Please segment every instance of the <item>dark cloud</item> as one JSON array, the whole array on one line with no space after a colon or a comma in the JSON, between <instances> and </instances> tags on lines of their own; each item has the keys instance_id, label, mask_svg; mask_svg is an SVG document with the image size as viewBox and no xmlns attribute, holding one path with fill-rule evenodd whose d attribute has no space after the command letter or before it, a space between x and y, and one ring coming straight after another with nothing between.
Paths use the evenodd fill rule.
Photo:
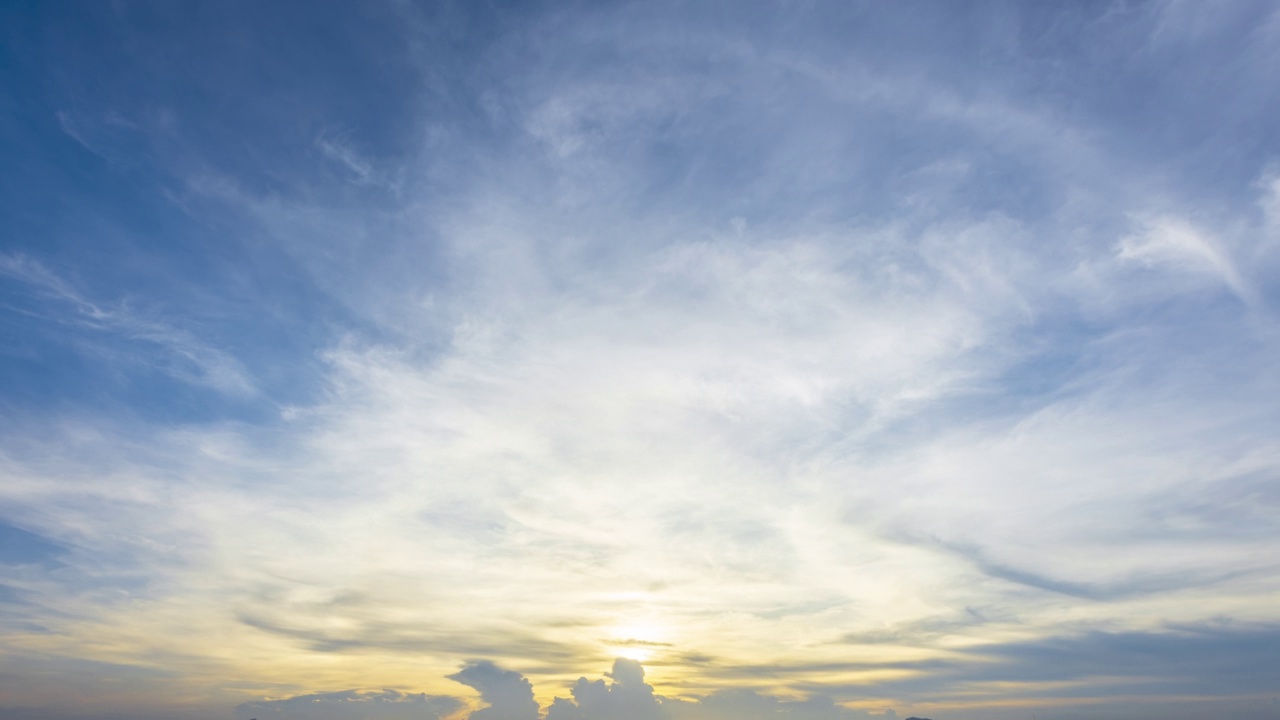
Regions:
<instances>
[{"instance_id":1,"label":"dark cloud","mask_svg":"<svg viewBox=\"0 0 1280 720\"><path fill-rule=\"evenodd\" d=\"M804 700L778 697L743 688L727 689L694 699L675 699L656 694L639 662L618 658L602 679L579 678L570 689L570 698L557 697L546 709L545 720L889 720L899 717L892 708L877 712L843 706L834 697L896 697L933 708L955 705L951 712L929 712L931 717L976 718L977 709L964 709L984 686L999 687L998 697L1023 709L989 708L992 718L1022 717L1029 707L1043 718L1159 717L1190 718L1220 714L1225 708L1246 708L1250 717L1280 717L1280 703L1247 703L1241 698L1270 696L1280 684L1280 626L1223 626L1170 627L1160 632L1089 633L983 646L958 653L951 658L878 664L832 663L766 667L722 667L721 677L742 681L768 674L788 678L834 670L896 669L910 672L906 677L847 685L795 682L791 685L811 694ZM383 692L352 691L241 705L236 712L242 718L296 718L304 720L435 718L457 712L465 703L455 698ZM532 683L520 673L476 660L449 678L478 690L485 706L466 715L466 720L540 720ZM1173 706L1165 699L1172 694L1188 699Z\"/></svg>"},{"instance_id":2,"label":"dark cloud","mask_svg":"<svg viewBox=\"0 0 1280 720\"><path fill-rule=\"evenodd\" d=\"M1184 588L1208 585L1239 576L1241 572L1227 572L1179 571L1155 573L1140 573L1107 582L1086 582L1057 578L1050 575L994 561L982 549L949 544L948 548L967 559L987 576L1039 590L1087 600L1108 600L1161 593Z\"/></svg>"},{"instance_id":3,"label":"dark cloud","mask_svg":"<svg viewBox=\"0 0 1280 720\"><path fill-rule=\"evenodd\" d=\"M1041 700L1051 698L1100 699L1171 695L1229 698L1273 693L1280 684L1280 626L1224 623L1216 625L1170 626L1157 632L1091 632L974 647L953 658L883 664L881 668L913 671L906 678L837 687L826 684L797 684L814 692L844 692L908 698L927 697L933 702L957 701L985 685L999 688L998 695L1005 699ZM815 671L815 666L791 666L778 670L793 676ZM742 677L755 677L757 668L742 668ZM726 667L723 674L732 675L734 670Z\"/></svg>"},{"instance_id":4,"label":"dark cloud","mask_svg":"<svg viewBox=\"0 0 1280 720\"><path fill-rule=\"evenodd\" d=\"M319 609L306 606L289 606L293 617L285 618L283 612L275 612L276 617L241 612L237 617L241 623L269 633L294 639L311 651L331 653L354 652L372 649L401 651L415 653L445 651L479 656L494 655L521 657L543 661L568 661L578 657L571 645L547 640L531 634L508 628L488 630L452 631L430 625L388 622L371 617L373 613L350 609L341 612L347 627L341 631L324 627L337 611L329 607Z\"/></svg>"},{"instance_id":5,"label":"dark cloud","mask_svg":"<svg viewBox=\"0 0 1280 720\"><path fill-rule=\"evenodd\" d=\"M433 720L457 711L463 704L453 697L402 693L392 690L370 691L347 690L349 691L304 695L281 700L244 703L236 708L237 719L256 718L260 720L355 720Z\"/></svg>"},{"instance_id":6,"label":"dark cloud","mask_svg":"<svg viewBox=\"0 0 1280 720\"><path fill-rule=\"evenodd\" d=\"M609 644L622 647L674 647L673 643L650 641L638 639L627 639L618 641L611 641Z\"/></svg>"},{"instance_id":7,"label":"dark cloud","mask_svg":"<svg viewBox=\"0 0 1280 720\"><path fill-rule=\"evenodd\" d=\"M956 673L972 680L995 676L1004 681L1038 682L1108 678L1108 688L1092 682L1067 694L1093 696L1154 692L1225 696L1274 692L1280 685L1280 626L1224 626L1173 627L1163 632L1090 632L1078 635L988 646L970 653L972 658L983 662L969 663Z\"/></svg>"},{"instance_id":8,"label":"dark cloud","mask_svg":"<svg viewBox=\"0 0 1280 720\"><path fill-rule=\"evenodd\" d=\"M863 720L871 718L882 718L886 720L897 717L893 710L889 709L882 714L873 714L863 710L856 710L836 704L831 697L819 695L803 701L785 701L772 696L762 695L750 690L727 690L718 692L694 702L665 701L664 706L670 707L672 720Z\"/></svg>"},{"instance_id":9,"label":"dark cloud","mask_svg":"<svg viewBox=\"0 0 1280 720\"><path fill-rule=\"evenodd\" d=\"M787 700L746 690L724 690L696 700L681 700L659 696L645 680L644 666L634 660L618 658L602 679L579 678L570 690L570 699L556 697L547 709L545 720L874 720L891 720L897 716L891 708L878 715L838 705L830 696L817 695L802 701ZM353 691L304 695L281 700L244 703L236 708L237 719L280 720L431 720L456 713L465 703L453 697L404 694L393 690ZM484 706L465 716L467 720L540 720L540 711L530 681L517 672L502 668L489 661L474 661L449 678L479 691Z\"/></svg>"},{"instance_id":10,"label":"dark cloud","mask_svg":"<svg viewBox=\"0 0 1280 720\"><path fill-rule=\"evenodd\" d=\"M571 699L556 697L546 712L546 720L861 720L873 718L896 718L892 709L880 715L843 707L827 696L818 695L802 701L789 701L747 690L726 690L692 701L668 698L655 694L653 687L645 682L644 667L635 660L620 658L615 660L611 672L605 673L605 679L590 680L580 677L570 690ZM504 683L513 684L512 673L506 673ZM472 720L480 720L485 709L472 715ZM490 665L485 672L504 673Z\"/></svg>"},{"instance_id":11,"label":"dark cloud","mask_svg":"<svg viewBox=\"0 0 1280 720\"><path fill-rule=\"evenodd\" d=\"M1189 588L1209 586L1256 572L1254 568L1234 569L1225 571L1204 569L1151 572L1139 572L1109 580L1092 582L1070 579L996 560L987 549L974 544L951 541L930 535L919 535L909 532L894 532L889 535L893 540L943 550L962 558L986 576L1036 590L1092 601L1103 601L1157 594Z\"/></svg>"}]
</instances>

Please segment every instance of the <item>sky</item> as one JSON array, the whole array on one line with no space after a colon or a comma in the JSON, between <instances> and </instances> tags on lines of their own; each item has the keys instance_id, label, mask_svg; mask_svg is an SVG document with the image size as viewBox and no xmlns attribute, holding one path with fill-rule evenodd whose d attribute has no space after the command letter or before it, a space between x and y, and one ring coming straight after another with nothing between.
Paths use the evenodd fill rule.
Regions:
<instances>
[{"instance_id":1,"label":"sky","mask_svg":"<svg viewBox=\"0 0 1280 720\"><path fill-rule=\"evenodd\" d=\"M1280 718L1280 25L1280 6L1266 0L1021 2L445 2L301 0L190 2L12 0L0 6L0 716L17 720L934 720Z\"/></svg>"}]
</instances>

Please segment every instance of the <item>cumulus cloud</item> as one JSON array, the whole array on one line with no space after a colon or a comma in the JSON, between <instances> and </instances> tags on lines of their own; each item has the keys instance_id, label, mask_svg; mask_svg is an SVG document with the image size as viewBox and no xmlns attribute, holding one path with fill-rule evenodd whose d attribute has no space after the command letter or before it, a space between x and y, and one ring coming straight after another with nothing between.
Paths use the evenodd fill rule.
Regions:
<instances>
[{"instance_id":1,"label":"cumulus cloud","mask_svg":"<svg viewBox=\"0 0 1280 720\"><path fill-rule=\"evenodd\" d=\"M845 707L822 695L803 700L787 700L745 689L718 691L707 696L689 700L669 698L656 694L653 687L645 682L645 669L639 661L618 657L604 679L579 678L570 689L571 698L556 697L546 709L545 720L863 720L898 717L891 709L876 713ZM480 661L449 677L478 689L489 706L472 712L468 720L538 717L536 703L532 703L532 685L518 673L502 670L490 663Z\"/></svg>"},{"instance_id":2,"label":"cumulus cloud","mask_svg":"<svg viewBox=\"0 0 1280 720\"><path fill-rule=\"evenodd\" d=\"M571 699L555 697L543 715L533 697L532 684L518 672L506 670L488 661L472 662L449 678L478 690L485 706L466 713L466 720L619 720L874 720L891 720L898 715L890 708L878 713L846 707L821 694L802 700L780 698L747 689L723 690L692 699L674 699L655 694L653 687L645 682L645 669L639 661L618 657L604 679L579 678L570 689ZM297 720L428 720L453 715L465 707L462 701L452 697L408 694L392 690L350 691L301 695L284 699L243 703L235 709L238 718Z\"/></svg>"},{"instance_id":3,"label":"cumulus cloud","mask_svg":"<svg viewBox=\"0 0 1280 720\"><path fill-rule=\"evenodd\" d=\"M638 661L623 658L614 661L612 672L606 675L613 681L579 679L571 689L572 700L557 698L548 709L547 720L593 720L597 718L616 718L620 720L658 720L667 716L651 685L644 682L644 669Z\"/></svg>"},{"instance_id":4,"label":"cumulus cloud","mask_svg":"<svg viewBox=\"0 0 1280 720\"><path fill-rule=\"evenodd\" d=\"M487 706L472 713L469 717L475 720L537 720L539 716L539 707L534 697L532 684L517 672L502 669L489 661L478 661L467 666L448 678L478 690L482 700Z\"/></svg>"}]
</instances>

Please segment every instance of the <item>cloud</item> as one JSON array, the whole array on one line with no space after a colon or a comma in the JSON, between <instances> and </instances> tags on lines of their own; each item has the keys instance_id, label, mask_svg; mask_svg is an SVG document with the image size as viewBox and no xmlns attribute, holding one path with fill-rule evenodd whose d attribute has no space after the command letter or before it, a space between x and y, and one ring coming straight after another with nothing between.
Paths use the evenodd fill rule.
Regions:
<instances>
[{"instance_id":1,"label":"cloud","mask_svg":"<svg viewBox=\"0 0 1280 720\"><path fill-rule=\"evenodd\" d=\"M23 284L31 290L36 302L28 312L40 320L84 331L90 354L98 361L145 365L185 382L205 386L233 396L250 396L258 392L245 369L235 357L203 342L190 332L149 316L123 301L108 305L91 300L66 280L28 255L0 255L0 276Z\"/></svg>"},{"instance_id":2,"label":"cloud","mask_svg":"<svg viewBox=\"0 0 1280 720\"><path fill-rule=\"evenodd\" d=\"M374 171L370 162L342 143L337 139L330 139L322 136L316 139L316 145L325 156L345 167L349 171L356 176L358 183L368 183Z\"/></svg>"},{"instance_id":3,"label":"cloud","mask_svg":"<svg viewBox=\"0 0 1280 720\"><path fill-rule=\"evenodd\" d=\"M102 156L102 153L86 140L77 124L73 119L70 113L63 111L59 111L55 113L60 128L66 135L85 148L96 155Z\"/></svg>"},{"instance_id":4,"label":"cloud","mask_svg":"<svg viewBox=\"0 0 1280 720\"><path fill-rule=\"evenodd\" d=\"M1167 216L1146 220L1139 232L1122 240L1118 252L1120 259L1150 266L1164 265L1175 271L1191 275L1201 275L1217 280L1248 305L1255 306L1260 302L1257 293L1237 269L1236 265L1221 247L1185 221Z\"/></svg>"},{"instance_id":5,"label":"cloud","mask_svg":"<svg viewBox=\"0 0 1280 720\"><path fill-rule=\"evenodd\" d=\"M821 695L798 701L790 701L744 689L718 691L695 702L668 701L663 705L670 708L670 716L675 720L733 720L739 718L754 720L868 720L872 718L892 719L898 716L891 708L878 713L846 707L835 703L831 698Z\"/></svg>"},{"instance_id":6,"label":"cloud","mask_svg":"<svg viewBox=\"0 0 1280 720\"><path fill-rule=\"evenodd\" d=\"M10 565L40 565L46 567L56 566L58 562L57 558L65 549L58 544L0 519L0 563Z\"/></svg>"},{"instance_id":7,"label":"cloud","mask_svg":"<svg viewBox=\"0 0 1280 720\"><path fill-rule=\"evenodd\" d=\"M842 686L803 682L801 686L816 692L914 698L923 705L959 712L965 704L997 711L1001 705L1048 708L1092 704L1124 715L1159 717L1161 699L1176 694L1190 702L1202 704L1248 698L1267 698L1276 678L1274 666L1276 626L1269 624L1250 624L1227 621L1184 626L1168 625L1147 631L1077 631L1054 636L980 644L956 649L950 657L886 663L881 668L895 675ZM812 675L816 667L801 665L774 668L775 672L798 677ZM1206 713L1203 709L1174 713L1180 717ZM753 677L745 667L737 678Z\"/></svg>"},{"instance_id":8,"label":"cloud","mask_svg":"<svg viewBox=\"0 0 1280 720\"><path fill-rule=\"evenodd\" d=\"M570 690L572 699L555 698L546 711L545 720L865 720L897 718L892 709L874 713L842 706L824 695L802 700L788 700L744 689L724 690L699 698L681 700L660 696L644 681L645 671L640 662L618 657L603 681L579 678ZM408 694L392 690L343 692L308 694L277 700L241 703L236 709L237 718L296 720L391 720L447 717L464 708L462 701L452 697ZM517 672L505 670L487 661L477 661L448 677L478 690L486 706L470 711L465 720L535 720L541 716L529 681Z\"/></svg>"},{"instance_id":9,"label":"cloud","mask_svg":"<svg viewBox=\"0 0 1280 720\"><path fill-rule=\"evenodd\" d=\"M7 419L0 498L23 528L67 549L56 574L36 565L14 589L27 614L3 638L12 647L173 669L199 689L253 678L277 695L303 688L417 688L447 696L446 674L478 691L488 719L535 717L538 697L572 686L555 715L858 718L843 702L924 702L945 685L955 706L1042 690L1050 673L999 683L1040 641L1055 652L1088 654L1164 622L1196 628L1215 616L1273 622L1278 335L1269 311L1276 275L1255 241L1275 224L1274 178L1259 169L1275 145L1246 119L1268 117L1270 77L1196 34L1195 12L1159 30L1160 8L954 6L923 14L876 6L702 8L619 3L581 12L528 8L411 22L425 7L296 18L264 6L168 18L161 38L123 15L84 20L97 37L126 37L166 52L129 52L107 79L94 68L62 69L113 88L190 88L158 97L109 92L111 103L173 106L173 130L153 147L162 161L65 203L101 209L118 228L151 227L123 211L109 190L183 201L156 214L208 248L161 238L75 266L83 236L0 256L14 326L116 369L140 367L234 397L261 397L268 413L136 421L89 412L83 398ZM170 287L197 287L224 332L217 343L158 291L117 280L173 271ZM427 711L407 698L363 690L297 707ZM559 685L619 654L632 655L604 679ZM243 330L283 306L299 308L265 333ZM304 386L289 396L272 392L267 373ZM1253 186L1261 186L1272 226L1258 225ZM58 116L55 120L93 142L79 116ZM72 372L51 365L43 376L72 387ZM139 382L140 405L170 392ZM295 59L343 58L344 72ZM1234 98L1241 123L1219 122Z\"/></svg>"},{"instance_id":10,"label":"cloud","mask_svg":"<svg viewBox=\"0 0 1280 720\"><path fill-rule=\"evenodd\" d=\"M571 690L572 700L556 699L547 711L547 720L594 720L598 718L615 718L619 720L656 720L667 717L651 686L644 682L644 669L638 661L623 658L614 661L612 672L606 675L613 681L607 684L604 680L591 681L580 677Z\"/></svg>"},{"instance_id":11,"label":"cloud","mask_svg":"<svg viewBox=\"0 0 1280 720\"><path fill-rule=\"evenodd\" d=\"M401 188L400 183L392 178L369 158L360 153L350 145L349 137L350 133L322 133L315 139L315 145L324 157L345 170L355 185L374 186L388 189L398 193Z\"/></svg>"},{"instance_id":12,"label":"cloud","mask_svg":"<svg viewBox=\"0 0 1280 720\"><path fill-rule=\"evenodd\" d=\"M971 661L938 673L937 687L956 686L979 679L991 682L1053 682L1065 685L1054 689L1037 689L1032 683L1024 690L1010 689L1011 695L1046 694L1061 696L1158 695L1173 689L1188 695L1229 696L1266 695L1276 686L1280 631L1276 626L1225 622L1190 626L1174 626L1146 632L1119 632L1091 631L1062 636L994 644L966 651ZM1079 680L1074 688L1065 684Z\"/></svg>"},{"instance_id":13,"label":"cloud","mask_svg":"<svg viewBox=\"0 0 1280 720\"><path fill-rule=\"evenodd\" d=\"M879 715L842 706L824 696L816 696L805 700L789 701L748 690L724 690L693 700L679 700L656 695L653 687L645 682L645 670L640 662L626 658L617 658L605 679L593 680L580 677L570 689L571 699L556 697L546 710L546 720L856 720L897 717L891 709ZM479 720L489 708L472 713L471 720ZM503 683L516 687L513 677L503 676Z\"/></svg>"},{"instance_id":14,"label":"cloud","mask_svg":"<svg viewBox=\"0 0 1280 720\"><path fill-rule=\"evenodd\" d=\"M500 668L489 661L481 661L470 664L448 678L480 691L481 700L488 706L470 713L471 720L536 720L540 717L538 704L534 699L532 684L518 673Z\"/></svg>"},{"instance_id":15,"label":"cloud","mask_svg":"<svg viewBox=\"0 0 1280 720\"><path fill-rule=\"evenodd\" d=\"M236 717L242 719L270 720L274 718L281 720L434 720L454 714L462 705L457 699L443 696L429 696L423 693L407 694L393 690L371 691L349 691L303 695L280 700L243 703L236 708Z\"/></svg>"}]
</instances>

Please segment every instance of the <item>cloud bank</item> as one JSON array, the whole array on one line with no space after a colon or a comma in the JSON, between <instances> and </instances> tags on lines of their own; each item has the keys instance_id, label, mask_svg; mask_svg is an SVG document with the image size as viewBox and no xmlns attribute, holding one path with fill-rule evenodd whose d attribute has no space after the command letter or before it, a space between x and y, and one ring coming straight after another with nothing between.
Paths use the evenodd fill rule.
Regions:
<instances>
[{"instance_id":1,"label":"cloud bank","mask_svg":"<svg viewBox=\"0 0 1280 720\"><path fill-rule=\"evenodd\" d=\"M875 714L840 706L824 695L803 701L785 701L748 690L721 691L697 700L677 700L656 695L652 686L644 682L645 668L636 661L619 657L603 680L578 679L570 689L571 699L556 697L541 713L530 682L517 672L502 669L488 661L473 662L449 678L479 691L481 707L463 713L466 720L594 720L601 717L616 720L790 720L855 720L897 717L891 709ZM390 690L379 692L346 692L308 695L279 700L241 704L237 709L237 717L319 719L335 717L384 718L435 718L456 713L461 704L452 698L405 695Z\"/></svg>"}]
</instances>

